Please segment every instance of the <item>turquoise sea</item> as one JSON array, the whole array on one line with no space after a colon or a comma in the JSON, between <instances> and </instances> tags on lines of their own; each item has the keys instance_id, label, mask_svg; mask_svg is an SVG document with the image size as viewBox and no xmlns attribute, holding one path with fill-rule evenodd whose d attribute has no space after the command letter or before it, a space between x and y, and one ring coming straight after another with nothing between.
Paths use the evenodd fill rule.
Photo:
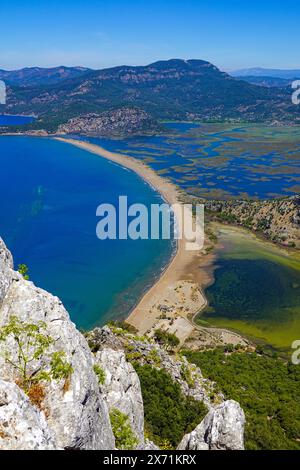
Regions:
<instances>
[{"instance_id":1,"label":"turquoise sea","mask_svg":"<svg viewBox=\"0 0 300 470\"><path fill-rule=\"evenodd\" d=\"M28 264L30 279L37 285L60 297L78 327L87 328L104 323L111 319L124 318L169 260L173 249L172 243L167 240L110 240L100 241L96 236L96 207L102 203L118 204L118 195L128 195L128 203L145 203L148 207L151 203L162 202L160 195L134 173L102 158L67 144L44 138L1 136L0 141L0 197L1 203L0 234L13 254L16 265L23 263Z\"/></svg>"}]
</instances>

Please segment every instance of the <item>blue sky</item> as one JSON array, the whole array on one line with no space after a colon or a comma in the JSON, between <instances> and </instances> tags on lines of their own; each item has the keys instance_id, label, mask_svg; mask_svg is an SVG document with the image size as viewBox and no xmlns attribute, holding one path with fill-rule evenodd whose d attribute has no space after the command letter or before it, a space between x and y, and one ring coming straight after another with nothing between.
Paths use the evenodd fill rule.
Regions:
<instances>
[{"instance_id":1,"label":"blue sky","mask_svg":"<svg viewBox=\"0 0 300 470\"><path fill-rule=\"evenodd\" d=\"M14 69L26 66L35 66L80 65L97 68L126 64L138 65L169 58L195 58L208 60L222 69L228 70L252 66L291 68L300 68L300 0L290 0L223 0L148 0L61 0L41 1L33 0L6 0L0 2L0 68Z\"/></svg>"}]
</instances>

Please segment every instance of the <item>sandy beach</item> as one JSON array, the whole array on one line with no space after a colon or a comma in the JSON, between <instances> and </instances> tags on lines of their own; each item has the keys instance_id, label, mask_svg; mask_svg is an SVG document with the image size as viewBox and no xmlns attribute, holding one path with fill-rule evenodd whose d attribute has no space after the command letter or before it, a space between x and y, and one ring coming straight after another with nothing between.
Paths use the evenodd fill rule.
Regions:
<instances>
[{"instance_id":1,"label":"sandy beach","mask_svg":"<svg viewBox=\"0 0 300 470\"><path fill-rule=\"evenodd\" d=\"M178 241L176 251L168 266L154 285L145 294L130 314L127 321L138 329L140 333L151 333L152 329L161 326L168 327L167 318L171 318L171 330L180 336L183 341L194 329L190 321L186 323L181 320L191 318L205 305L206 301L201 288L209 282L209 277L204 267L211 262L209 254L204 258L202 251L187 251L185 244L187 240L184 237ZM170 204L180 203L178 189L171 183L157 174L142 162L124 155L110 152L97 145L73 139L57 137L56 140L70 144L88 151L121 165L133 171L140 176L161 194L164 200ZM169 315L164 315L167 311Z\"/></svg>"}]
</instances>

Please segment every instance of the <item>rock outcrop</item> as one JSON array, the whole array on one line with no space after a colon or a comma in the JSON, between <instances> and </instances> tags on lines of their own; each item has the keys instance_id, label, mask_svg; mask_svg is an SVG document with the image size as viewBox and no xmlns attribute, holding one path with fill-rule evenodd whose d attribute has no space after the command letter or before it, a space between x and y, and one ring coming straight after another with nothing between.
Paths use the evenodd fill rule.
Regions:
<instances>
[{"instance_id":1,"label":"rock outcrop","mask_svg":"<svg viewBox=\"0 0 300 470\"><path fill-rule=\"evenodd\" d=\"M55 442L54 436L47 424L46 420L43 414L39 412L37 408L31 404L29 399L20 389L16 384L4 381L0 379L0 449L15 450L53 450L58 448Z\"/></svg>"},{"instance_id":2,"label":"rock outcrop","mask_svg":"<svg viewBox=\"0 0 300 470\"><path fill-rule=\"evenodd\" d=\"M67 361L71 364L73 371L68 381L62 380L55 380L44 383L45 395L42 405L44 413L47 417L47 423L55 437L56 445L61 448L78 449L113 449L115 445L109 418L107 407L99 390L97 378L93 370L93 356L86 341L70 320L69 316L58 298L36 287L31 282L24 280L20 274L12 271L12 258L2 241L0 247L0 279L2 304L0 306L0 327L8 323L10 317L14 315L24 322L36 323L42 321L46 323L47 333L55 340L51 347L52 351L64 351ZM0 341L0 370L1 378L12 383L17 380L16 371L5 359L3 354L8 348L13 356L17 354L13 339L9 338L6 342ZM38 370L41 364L37 361L31 368Z\"/></svg>"},{"instance_id":3,"label":"rock outcrop","mask_svg":"<svg viewBox=\"0 0 300 470\"><path fill-rule=\"evenodd\" d=\"M11 283L13 274L13 262L12 257L10 253L6 248L1 238L0 239L0 307L2 302Z\"/></svg>"},{"instance_id":4,"label":"rock outcrop","mask_svg":"<svg viewBox=\"0 0 300 470\"><path fill-rule=\"evenodd\" d=\"M158 368L162 368L171 376L173 380L179 384L184 395L192 397L199 401L203 401L209 409L213 406L211 396L213 395L218 404L224 399L223 395L215 390L214 385L211 381L203 376L201 370L194 365L190 364L184 356L174 358L164 349L152 340L141 339L132 334L116 329L116 335L108 326L101 328L96 328L87 334L88 341L93 350L97 351L103 349L110 348L116 350L126 350L128 359L133 359L143 365L148 364Z\"/></svg>"},{"instance_id":5,"label":"rock outcrop","mask_svg":"<svg viewBox=\"0 0 300 470\"><path fill-rule=\"evenodd\" d=\"M245 418L244 413L239 404L232 400L228 400L209 412L200 424L190 433L184 436L177 449L180 450L244 450L244 430Z\"/></svg>"},{"instance_id":6,"label":"rock outcrop","mask_svg":"<svg viewBox=\"0 0 300 470\"><path fill-rule=\"evenodd\" d=\"M116 408L129 417L132 430L138 438L140 444L142 445L144 441L144 415L143 402L139 378L132 365L126 360L124 351L116 351L112 349L104 349L96 353L94 362L105 370L105 382L101 387L102 395L110 411Z\"/></svg>"},{"instance_id":7,"label":"rock outcrop","mask_svg":"<svg viewBox=\"0 0 300 470\"><path fill-rule=\"evenodd\" d=\"M125 108L116 109L97 114L86 114L71 119L66 123L59 126L57 133L62 134L75 134L97 136L119 136L146 133L154 133L161 130L162 126L156 121L146 112L137 108L123 107Z\"/></svg>"},{"instance_id":8,"label":"rock outcrop","mask_svg":"<svg viewBox=\"0 0 300 470\"><path fill-rule=\"evenodd\" d=\"M249 200L219 201L204 201L206 212L214 218L223 222L228 222L231 224L239 225L257 232L261 233L267 238L281 245L295 247L299 249L300 245L300 195L290 197L278 198L262 201Z\"/></svg>"}]
</instances>

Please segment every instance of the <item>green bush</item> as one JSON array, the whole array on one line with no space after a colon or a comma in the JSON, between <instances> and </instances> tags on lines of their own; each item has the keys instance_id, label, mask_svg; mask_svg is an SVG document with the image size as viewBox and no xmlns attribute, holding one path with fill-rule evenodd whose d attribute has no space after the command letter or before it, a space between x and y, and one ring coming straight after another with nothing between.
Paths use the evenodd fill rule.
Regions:
<instances>
[{"instance_id":1,"label":"green bush","mask_svg":"<svg viewBox=\"0 0 300 470\"><path fill-rule=\"evenodd\" d=\"M113 329L118 328L122 330L132 334L136 334L137 333L137 329L132 325L130 324L125 321L119 320L113 320L108 323L108 326L112 328Z\"/></svg>"},{"instance_id":2,"label":"green bush","mask_svg":"<svg viewBox=\"0 0 300 470\"><path fill-rule=\"evenodd\" d=\"M19 264L18 267L18 272L22 275L25 280L29 280L29 276L28 273L29 269L27 265L25 264Z\"/></svg>"},{"instance_id":3,"label":"green bush","mask_svg":"<svg viewBox=\"0 0 300 470\"><path fill-rule=\"evenodd\" d=\"M159 446L163 445L165 449L169 447L175 448L185 434L193 430L201 421L207 412L206 406L201 402L197 401L191 397L186 397L182 392L179 384L174 382L169 374L163 370L158 370L149 365L141 365L134 363L135 369L140 379L144 405L145 421L145 425L148 436Z\"/></svg>"},{"instance_id":4,"label":"green bush","mask_svg":"<svg viewBox=\"0 0 300 470\"><path fill-rule=\"evenodd\" d=\"M65 361L65 353L60 350L49 354L49 348L54 342L53 338L46 333L46 324L41 321L34 323L27 323L22 321L16 316L10 316L9 323L0 328L0 341L4 342L4 355L5 361L13 367L18 377L18 384L22 387L26 393L33 385L42 380L47 381L53 380L68 379L73 372L73 368L69 363ZM17 354L15 355L11 343L5 345L8 339L12 339ZM43 361L37 368L36 363L43 357Z\"/></svg>"},{"instance_id":5,"label":"green bush","mask_svg":"<svg viewBox=\"0 0 300 470\"><path fill-rule=\"evenodd\" d=\"M110 419L114 436L115 436L117 449L122 450L131 450L135 448L138 444L138 440L131 428L128 416L115 408L110 411Z\"/></svg>"},{"instance_id":6,"label":"green bush","mask_svg":"<svg viewBox=\"0 0 300 470\"><path fill-rule=\"evenodd\" d=\"M185 355L190 362L200 367L204 375L217 383L218 387L225 395L227 399L233 399L239 402L244 410L246 417L245 444L247 449L264 450L300 449L300 370L299 366L288 363L274 357L261 356L255 353L241 353L235 352L229 355L224 354L223 350L217 350L201 352L185 351Z\"/></svg>"},{"instance_id":7,"label":"green bush","mask_svg":"<svg viewBox=\"0 0 300 470\"><path fill-rule=\"evenodd\" d=\"M172 349L179 345L180 341L178 337L175 334L169 333L161 329L157 329L154 334L154 338L159 344L164 346L168 349Z\"/></svg>"},{"instance_id":8,"label":"green bush","mask_svg":"<svg viewBox=\"0 0 300 470\"><path fill-rule=\"evenodd\" d=\"M95 373L98 379L99 384L102 385L104 384L106 376L104 369L100 366L96 364L93 367Z\"/></svg>"}]
</instances>

